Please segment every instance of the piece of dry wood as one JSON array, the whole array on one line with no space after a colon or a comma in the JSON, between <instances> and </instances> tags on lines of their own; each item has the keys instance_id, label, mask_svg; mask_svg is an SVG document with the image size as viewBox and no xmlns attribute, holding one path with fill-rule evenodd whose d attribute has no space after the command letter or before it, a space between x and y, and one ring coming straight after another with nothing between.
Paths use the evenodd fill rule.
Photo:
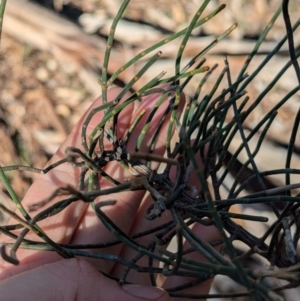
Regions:
<instances>
[{"instance_id":1,"label":"piece of dry wood","mask_svg":"<svg viewBox=\"0 0 300 301\"><path fill-rule=\"evenodd\" d=\"M95 36L91 36L82 31L77 25L37 5L26 0L10 0L7 5L4 22L4 33L9 35L22 42L28 44L44 51L49 51L53 53L58 60L64 63L69 62L75 65L78 70L78 76L83 79L87 87L95 96L99 94L100 89L96 82L103 62L105 49L105 39ZM122 41L124 47L113 48L111 52L108 71L111 74L120 68L129 59L153 44L153 41L149 42L140 36L136 36L141 42L138 47L131 48L128 56L128 50L131 44L129 40L125 40L127 35L120 35L124 37ZM252 41L240 41L231 39L222 41L210 51L210 55L218 56L218 54L245 54L250 52L256 42ZM184 53L184 57L192 57L214 40L214 36L203 38L191 37ZM160 48L163 52L163 58L175 57L181 41L181 38ZM130 68L126 71L120 74L119 79L124 82L129 81L143 63L140 62ZM134 87L138 89L159 73L154 72L150 69L143 78L138 81ZM275 42L264 42L260 48L260 52L265 53L273 49ZM165 67L159 71L174 70L174 59L163 63ZM157 30L155 31L159 40L167 36L163 34L159 35ZM231 62L235 61L240 62L242 57L232 58ZM296 44L300 42L295 37ZM232 71L234 77L235 67ZM286 46L281 50L286 51Z\"/></svg>"},{"instance_id":2,"label":"piece of dry wood","mask_svg":"<svg viewBox=\"0 0 300 301\"><path fill-rule=\"evenodd\" d=\"M77 68L79 77L83 78L87 89L91 91L96 97L101 90L95 80L100 77L98 72L102 65L105 48L105 39L94 36L89 36L74 24L45 9L25 0L9 0L4 21L4 33L8 34L20 41L31 45L39 49L52 52L61 63L70 62ZM225 40L216 47L212 49L207 57L206 65L211 66L217 62L221 66L210 78L203 90L203 95L211 88L224 65L222 53L245 53L250 51L253 46L254 42L245 41ZM276 91L271 92L254 111L244 123L249 127L254 127L263 116L294 86L294 71L290 69L276 86ZM299 98L299 93L285 105L279 112L278 117L274 123L269 134L273 139L278 140L282 143L287 143L298 104ZM162 60L150 68L142 78L135 84L134 88L138 89L162 71L167 71L167 76L172 76L174 72L174 61L180 40L168 44L161 48L163 52ZM268 84L288 59L288 57L276 56L272 63L267 65L247 89L250 98L249 103L253 102L257 96ZM113 73L127 61L147 46L147 41L135 48L129 48L124 35L124 47L119 46L112 49L109 64L108 72ZM183 67L188 61L190 56L194 55L209 44L213 37L201 38L191 37L186 49L182 64ZM232 78L235 79L246 58L246 55L229 57ZM137 71L142 66L143 62L139 62L120 75L120 80L127 82ZM262 60L263 56L256 55L249 69L250 74ZM274 47L275 42L264 42L259 51L268 52ZM197 85L201 75L194 78L187 93L191 94ZM295 145L299 145L298 138ZM283 48L283 53L288 48Z\"/></svg>"}]
</instances>

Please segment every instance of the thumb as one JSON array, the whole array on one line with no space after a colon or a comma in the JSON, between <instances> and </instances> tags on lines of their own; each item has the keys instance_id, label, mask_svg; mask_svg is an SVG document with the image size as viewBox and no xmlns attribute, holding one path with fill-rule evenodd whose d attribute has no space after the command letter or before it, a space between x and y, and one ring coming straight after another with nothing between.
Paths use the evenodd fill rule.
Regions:
<instances>
[{"instance_id":1,"label":"thumb","mask_svg":"<svg viewBox=\"0 0 300 301\"><path fill-rule=\"evenodd\" d=\"M106 277L95 268L84 260L74 258L72 259L65 259L44 265L11 277L1 282L0 283L1 298L4 300L40 300L42 295L44 301L52 300L67 301L72 300L111 301L115 300L132 301L146 300L150 301L170 301L170 297L168 296L167 292L162 289L148 286L130 285L128 284L121 286L116 282Z\"/></svg>"}]
</instances>

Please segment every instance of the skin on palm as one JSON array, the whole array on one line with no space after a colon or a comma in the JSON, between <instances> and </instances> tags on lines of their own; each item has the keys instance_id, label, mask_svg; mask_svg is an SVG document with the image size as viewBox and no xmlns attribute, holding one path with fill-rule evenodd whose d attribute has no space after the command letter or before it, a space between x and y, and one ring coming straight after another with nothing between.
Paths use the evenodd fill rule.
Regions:
<instances>
[{"instance_id":1,"label":"skin on palm","mask_svg":"<svg viewBox=\"0 0 300 301\"><path fill-rule=\"evenodd\" d=\"M57 215L37 223L54 242L75 244L88 243L93 244L101 242L114 240L115 236L103 226L88 204L79 201L74 203ZM161 218L151 221L144 219L144 211L153 201L150 195L142 191L131 191L109 195L109 199L117 200L116 205L103 207L103 211L120 228L126 233L131 234L157 226L170 220L171 216L168 212L164 212ZM33 203L43 199L49 195L57 188L63 186L67 183L75 187L77 186L80 170L71 166L71 164L63 164L46 174L39 176L27 193L22 203L26 208ZM161 94L157 93L145 96L141 102L136 102L127 106L119 115L117 133L118 138L122 138L130 125L137 117L142 110L146 110L145 114L130 137L127 147L129 152L134 150L137 138L154 105ZM40 252L19 249L17 253L18 259L22 263L18 266L12 266L1 259L0 264L0 278L3 279L61 259L55 252ZM70 146L81 148L81 127L88 113L94 108L102 104L101 96L93 104L48 164L53 163L65 157L65 149ZM88 261L96 268L120 278L125 266L117 265L113 262L90 259ZM147 152L150 139L168 104L167 99L159 108L152 120L146 136L141 147L140 151ZM132 177L131 173L114 163L108 163L104 168L105 172L111 175L120 182ZM102 250L103 253L119 255L124 258L133 258L137 253L133 250L120 244ZM199 225L195 225L193 230L200 236L210 242L219 238L218 233L214 227L206 227ZM169 120L169 115L164 123L155 148L155 154L163 155L165 151L165 138ZM145 285L150 284L149 275L131 272L126 280L136 283ZM189 280L178 277L171 277L161 286L166 287L182 284ZM89 123L87 130L88 135L103 117L103 112L98 112ZM111 102L120 92L120 88L115 88L108 91L108 98ZM101 189L111 188L112 184L102 177L100 183ZM190 184L200 189L196 176L191 175ZM150 241L150 237L145 236L137 241L147 246ZM185 98L182 94L179 109L179 113L183 110ZM37 240L36 234L29 233L25 238ZM104 139L104 148L108 150L111 146L108 140ZM210 282L200 284L206 293ZM138 264L148 264L145 257L140 260ZM194 259L205 260L197 255L190 255ZM153 163L151 169L158 169L158 163ZM127 93L121 102L131 94ZM52 202L60 200L57 196ZM101 202L108 199L102 197ZM195 291L193 287L189 292ZM100 197L96 201L100 201Z\"/></svg>"}]
</instances>

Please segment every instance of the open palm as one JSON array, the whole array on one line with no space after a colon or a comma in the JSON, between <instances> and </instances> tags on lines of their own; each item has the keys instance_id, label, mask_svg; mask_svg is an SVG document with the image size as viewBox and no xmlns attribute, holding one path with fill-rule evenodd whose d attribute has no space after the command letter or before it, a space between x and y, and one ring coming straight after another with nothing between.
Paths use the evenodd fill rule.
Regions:
<instances>
[{"instance_id":1,"label":"open palm","mask_svg":"<svg viewBox=\"0 0 300 301\"><path fill-rule=\"evenodd\" d=\"M126 280L142 286L120 285L116 282L103 276L98 270L120 278L125 267L112 261L91 259L61 259L58 254L51 252L41 252L21 249L16 253L21 263L17 266L13 266L1 259L0 268L1 290L9 300L18 300L17 296L22 292L22 300L35 300L35 296L43 296L43 300L139 300L169 300L168 295L162 291L152 287L147 273L130 272ZM54 242L67 244L95 244L114 240L115 236L102 224L89 204L79 201L72 204L58 214L37 223ZM109 200L117 200L116 204L112 206L106 206L102 208L106 215L124 232L131 235L165 223L172 218L168 212L163 213L162 217L151 221L144 218L144 212L153 202L152 197L144 191L129 191L116 194L109 195ZM70 185L77 187L80 169L68 164L63 164L45 174L38 177L29 190L22 203L26 208L39 200L44 199L59 187ZM130 104L119 114L117 132L118 138L122 138L126 131L142 110L146 110L145 114L130 137L127 149L133 151L139 134L155 103L162 94L157 93L146 96L142 101ZM50 161L49 165L65 157L65 149L70 146L81 148L81 127L88 113L94 108L102 104L101 96L94 103ZM147 152L151 138L169 102L165 101L154 116L140 150ZM116 255L131 260L137 252L122 244L118 244L101 250L101 253ZM111 175L120 182L132 177L131 173L113 162L107 164L104 168L105 172ZM195 225L192 230L208 242L216 240L218 236L216 228ZM169 119L166 118L158 139L154 154L163 155L165 151L165 140ZM158 283L164 288L180 285L189 280L181 277L169 277L166 281L158 279ZM189 292L208 293L211 281L207 281L189 290ZM102 110L93 117L87 130L88 135L104 116ZM115 88L108 91L108 100L113 100L119 93L121 89ZM101 177L101 189L111 188L113 184ZM144 236L136 241L144 245L150 244L151 236ZM198 181L193 175L190 180L190 184L200 189ZM137 264L146 266L149 258L142 258ZM108 200L108 196L96 198L95 203ZM37 236L30 232L25 238L37 240ZM182 94L179 111L183 111L184 97ZM111 148L110 142L105 139L105 148ZM191 255L194 259L203 260L199 255ZM152 169L158 169L158 164L153 162ZM13 289L18 284L18 293ZM57 196L52 202L60 200ZM3 242L7 242L6 238L2 237Z\"/></svg>"}]
</instances>

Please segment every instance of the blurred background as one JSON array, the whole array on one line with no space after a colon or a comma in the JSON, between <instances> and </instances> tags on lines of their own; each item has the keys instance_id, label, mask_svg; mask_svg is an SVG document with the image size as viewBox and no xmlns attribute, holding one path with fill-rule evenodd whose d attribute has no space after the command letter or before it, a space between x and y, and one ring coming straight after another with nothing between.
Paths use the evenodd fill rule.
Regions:
<instances>
[{"instance_id":1,"label":"blurred background","mask_svg":"<svg viewBox=\"0 0 300 301\"><path fill-rule=\"evenodd\" d=\"M48 160L53 154L94 99L102 93L97 81L100 77L106 41L112 21L122 2L117 0L46 0L42 1L8 0L4 18L4 23L0 51L0 162L1 166L20 164L43 168ZM223 56L227 54L233 79L237 76L243 63L254 46L260 34L281 4L281 0L233 0L223 1L213 0L202 15L205 16L224 2L228 6L214 18L199 28L194 30L184 53L183 64L205 47L234 23L238 23L237 29L227 38L214 47L206 56L208 67L218 63L219 67L210 78L202 92L209 91L223 68ZM132 0L118 26L110 58L108 71L111 75L126 62L141 51L173 33L185 28L202 2L198 0ZM300 102L299 92L280 109L261 150L256 158L260 171L277 166L283 166L291 130ZM297 85L294 69L290 68L246 121L245 128L250 129L285 95ZM286 43L272 61L259 74L247 89L251 104L289 59L288 47ZM163 53L162 58L135 84L134 89L138 89L162 71L167 71L167 76L172 76L174 72L174 61L181 38L160 48ZM285 27L281 14L247 70L250 74L285 34ZM12 184L18 195L22 197L35 177L34 173L15 173L8 173ZM147 59L147 55L134 66L122 73L115 84L122 86L132 78ZM291 0L290 5L290 17L293 24L300 14L300 0ZM300 169L300 141L297 136L292 166ZM186 90L187 97L193 93L203 75L197 75ZM229 282L220 281L214 289L219 292L234 289ZM300 47L300 29L294 35L296 49ZM232 142L232 152L241 143L238 138ZM280 185L282 178L271 178L274 183ZM296 300L290 295L287 300ZM248 300L241 297L234 300Z\"/></svg>"}]
</instances>

